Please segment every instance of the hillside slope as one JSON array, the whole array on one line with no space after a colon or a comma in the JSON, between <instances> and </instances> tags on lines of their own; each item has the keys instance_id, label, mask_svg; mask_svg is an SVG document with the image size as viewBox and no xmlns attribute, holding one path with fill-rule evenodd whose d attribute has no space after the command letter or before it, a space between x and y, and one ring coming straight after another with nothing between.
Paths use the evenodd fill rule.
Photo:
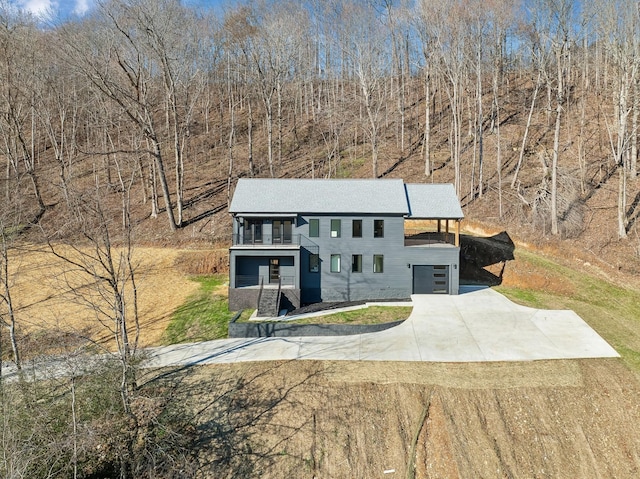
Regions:
<instances>
[{"instance_id":1,"label":"hillside slope","mask_svg":"<svg viewBox=\"0 0 640 479\"><path fill-rule=\"evenodd\" d=\"M200 439L197 451L200 477L214 478L292 478L315 477L320 478L369 477L462 478L605 477L636 478L640 470L640 406L636 399L640 391L640 381L618 359L486 364L452 364L316 362L303 361L196 367L163 375L155 384L174 388L175 399L197 413L196 421Z\"/></svg>"}]
</instances>

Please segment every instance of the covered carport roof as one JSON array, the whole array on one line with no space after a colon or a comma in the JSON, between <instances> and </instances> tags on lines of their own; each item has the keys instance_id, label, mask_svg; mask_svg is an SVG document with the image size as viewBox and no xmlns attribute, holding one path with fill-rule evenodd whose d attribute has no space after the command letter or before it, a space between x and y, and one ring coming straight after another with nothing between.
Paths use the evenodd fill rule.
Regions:
<instances>
[{"instance_id":1,"label":"covered carport roof","mask_svg":"<svg viewBox=\"0 0 640 479\"><path fill-rule=\"evenodd\" d=\"M452 184L406 184L405 189L409 211L407 218L412 219L454 219L459 220L465 218L454 188Z\"/></svg>"}]
</instances>

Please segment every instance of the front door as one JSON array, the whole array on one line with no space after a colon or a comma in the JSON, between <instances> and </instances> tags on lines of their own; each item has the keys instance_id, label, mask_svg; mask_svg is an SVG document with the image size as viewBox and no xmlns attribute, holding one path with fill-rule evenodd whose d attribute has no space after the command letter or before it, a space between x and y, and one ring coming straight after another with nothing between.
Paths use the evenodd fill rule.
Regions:
<instances>
[{"instance_id":1,"label":"front door","mask_svg":"<svg viewBox=\"0 0 640 479\"><path fill-rule=\"evenodd\" d=\"M279 281L280 277L280 262L278 258L272 258L269 262L269 277L270 283L276 283Z\"/></svg>"}]
</instances>

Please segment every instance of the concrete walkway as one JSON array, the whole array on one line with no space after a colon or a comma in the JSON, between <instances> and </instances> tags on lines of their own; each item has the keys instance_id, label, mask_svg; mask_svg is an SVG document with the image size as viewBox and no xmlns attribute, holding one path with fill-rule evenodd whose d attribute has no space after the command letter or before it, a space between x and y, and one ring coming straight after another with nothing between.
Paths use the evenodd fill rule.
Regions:
<instances>
[{"instance_id":1,"label":"concrete walkway","mask_svg":"<svg viewBox=\"0 0 640 479\"><path fill-rule=\"evenodd\" d=\"M185 344L149 349L150 357L145 366L150 367L254 361L306 359L313 360L424 361L437 362L528 361L532 360L618 357L618 353L592 329L573 311L555 311L539 310L516 305L500 294L488 288L467 288L457 296L435 295L416 295L412 297L414 307L411 315L403 324L385 331L351 336L229 339L190 344Z\"/></svg>"}]
</instances>

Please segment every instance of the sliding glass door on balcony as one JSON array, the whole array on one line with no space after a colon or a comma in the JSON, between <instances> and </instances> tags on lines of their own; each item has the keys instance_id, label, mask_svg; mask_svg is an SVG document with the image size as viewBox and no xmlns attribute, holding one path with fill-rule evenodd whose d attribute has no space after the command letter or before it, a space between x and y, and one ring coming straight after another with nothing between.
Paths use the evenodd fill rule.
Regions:
<instances>
[{"instance_id":1,"label":"sliding glass door on balcony","mask_svg":"<svg viewBox=\"0 0 640 479\"><path fill-rule=\"evenodd\" d=\"M263 220L245 220L244 227L244 234L243 243L246 244L263 243Z\"/></svg>"},{"instance_id":2,"label":"sliding glass door on balcony","mask_svg":"<svg viewBox=\"0 0 640 479\"><path fill-rule=\"evenodd\" d=\"M273 229L273 244L292 244L292 220L274 220L272 225Z\"/></svg>"}]
</instances>

